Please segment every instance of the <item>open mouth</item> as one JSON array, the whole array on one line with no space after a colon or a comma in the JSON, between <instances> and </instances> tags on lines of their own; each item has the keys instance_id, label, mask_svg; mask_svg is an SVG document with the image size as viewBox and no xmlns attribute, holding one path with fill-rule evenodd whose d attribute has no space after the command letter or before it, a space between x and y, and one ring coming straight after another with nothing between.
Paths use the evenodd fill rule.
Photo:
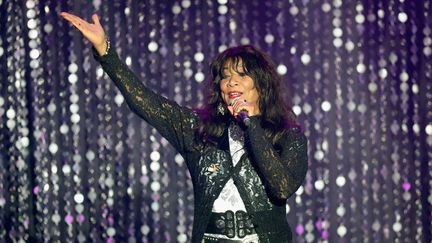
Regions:
<instances>
[{"instance_id":1,"label":"open mouth","mask_svg":"<svg viewBox=\"0 0 432 243\"><path fill-rule=\"evenodd\" d=\"M236 92L229 92L228 95L229 99L232 100L239 98L243 93L235 91Z\"/></svg>"}]
</instances>

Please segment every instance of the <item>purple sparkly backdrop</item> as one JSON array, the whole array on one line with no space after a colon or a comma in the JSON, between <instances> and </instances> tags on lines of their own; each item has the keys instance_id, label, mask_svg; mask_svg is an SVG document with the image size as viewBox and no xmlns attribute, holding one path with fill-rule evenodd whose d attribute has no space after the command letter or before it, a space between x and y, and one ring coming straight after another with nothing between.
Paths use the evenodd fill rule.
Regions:
<instances>
[{"instance_id":1,"label":"purple sparkly backdrop","mask_svg":"<svg viewBox=\"0 0 432 243\"><path fill-rule=\"evenodd\" d=\"M182 105L193 107L200 105L203 99L204 82L208 77L208 65L214 55L228 47L243 44L255 44L272 56L289 89L293 108L309 139L309 171L303 186L287 201L288 218L296 242L431 242L432 127L432 1L336 0L285 0L263 1L218 0L140 1L129 0L93 1L8 1L0 1L0 242L22 241L61 242L190 242L193 208L192 186L183 160L159 134L130 111L121 95L93 58L90 47L72 27L58 16L59 11L70 11L89 19L92 13L98 13L114 48L145 84Z\"/></svg>"}]
</instances>

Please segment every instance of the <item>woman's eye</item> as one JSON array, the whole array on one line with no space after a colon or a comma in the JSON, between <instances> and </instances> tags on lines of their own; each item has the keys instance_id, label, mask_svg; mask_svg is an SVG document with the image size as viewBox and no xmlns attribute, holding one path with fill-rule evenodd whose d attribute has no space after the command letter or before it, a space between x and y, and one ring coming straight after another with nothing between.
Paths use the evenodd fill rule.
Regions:
<instances>
[{"instance_id":1,"label":"woman's eye","mask_svg":"<svg viewBox=\"0 0 432 243\"><path fill-rule=\"evenodd\" d=\"M239 73L240 76L243 77L247 76L247 74L245 73Z\"/></svg>"}]
</instances>

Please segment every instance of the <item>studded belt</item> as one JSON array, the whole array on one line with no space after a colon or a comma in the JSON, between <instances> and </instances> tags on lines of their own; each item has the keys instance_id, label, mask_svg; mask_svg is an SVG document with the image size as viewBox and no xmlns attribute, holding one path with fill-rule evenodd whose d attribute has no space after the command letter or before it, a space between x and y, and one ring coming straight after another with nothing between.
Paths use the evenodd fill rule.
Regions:
<instances>
[{"instance_id":1,"label":"studded belt","mask_svg":"<svg viewBox=\"0 0 432 243\"><path fill-rule=\"evenodd\" d=\"M225 235L230 238L234 238L236 236L242 238L248 235L256 233L250 217L245 211L238 211L234 212L230 210L223 213L211 213L210 219L209 223L205 232L213 234L220 234Z\"/></svg>"},{"instance_id":2,"label":"studded belt","mask_svg":"<svg viewBox=\"0 0 432 243\"><path fill-rule=\"evenodd\" d=\"M226 239L216 238L214 237L204 236L201 242L202 243L215 243L213 242L222 243L244 243L244 241L240 240Z\"/></svg>"}]
</instances>

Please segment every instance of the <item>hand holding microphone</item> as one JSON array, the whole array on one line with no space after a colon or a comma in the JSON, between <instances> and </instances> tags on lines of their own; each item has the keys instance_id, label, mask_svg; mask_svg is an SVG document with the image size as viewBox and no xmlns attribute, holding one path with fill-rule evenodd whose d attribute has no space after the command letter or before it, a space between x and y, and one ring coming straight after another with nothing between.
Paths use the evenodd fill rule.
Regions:
<instances>
[{"instance_id":1,"label":"hand holding microphone","mask_svg":"<svg viewBox=\"0 0 432 243\"><path fill-rule=\"evenodd\" d=\"M241 121L242 121L244 125L249 126L250 122L250 120L249 116L253 115L257 115L255 113L256 109L256 105L245 100L241 100L240 97L231 100L230 104L228 108L232 115L237 118Z\"/></svg>"}]
</instances>

